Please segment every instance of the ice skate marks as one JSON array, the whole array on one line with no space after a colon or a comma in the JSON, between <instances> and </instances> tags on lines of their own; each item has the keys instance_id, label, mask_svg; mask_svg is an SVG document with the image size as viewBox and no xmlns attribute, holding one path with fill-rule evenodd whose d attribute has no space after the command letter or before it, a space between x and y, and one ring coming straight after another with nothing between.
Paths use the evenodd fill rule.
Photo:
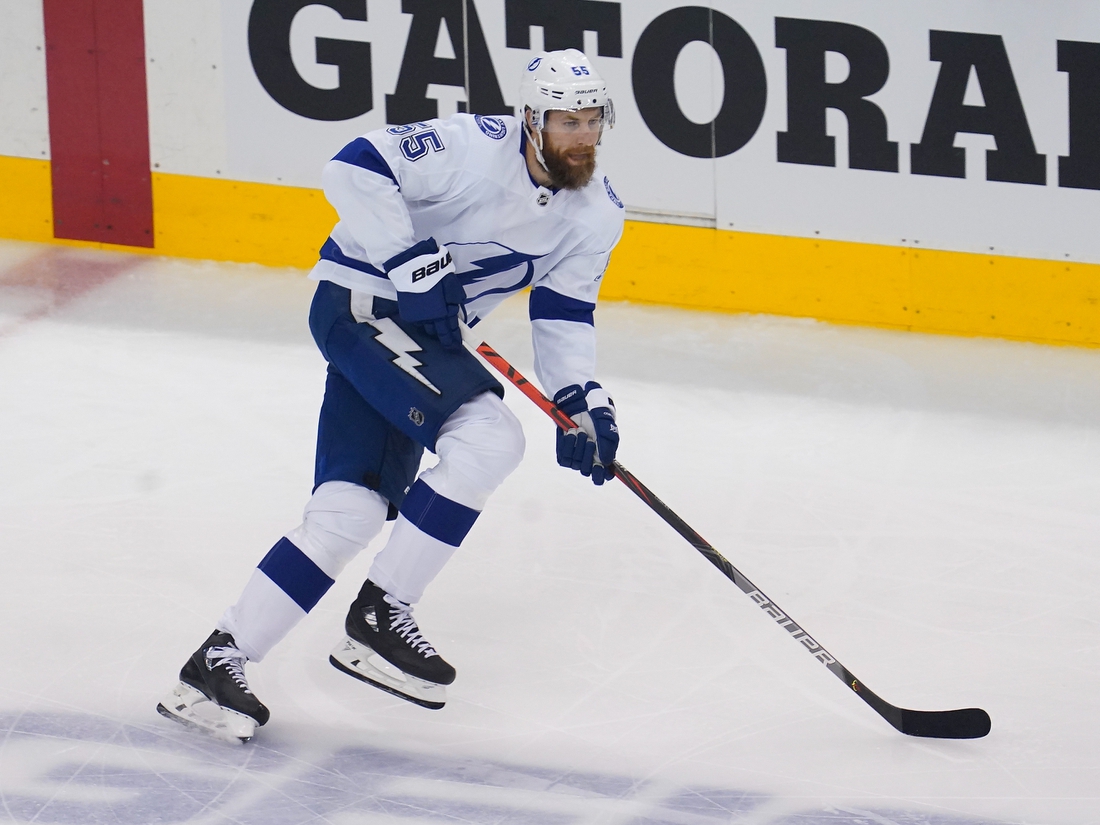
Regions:
<instances>
[{"instance_id":1,"label":"ice skate marks","mask_svg":"<svg viewBox=\"0 0 1100 825\"><path fill-rule=\"evenodd\" d=\"M255 733L256 721L247 715L220 706L194 687L180 682L164 700L156 706L160 714L173 721L231 743L243 743L249 741Z\"/></svg>"},{"instance_id":2,"label":"ice skate marks","mask_svg":"<svg viewBox=\"0 0 1100 825\"><path fill-rule=\"evenodd\" d=\"M388 662L368 646L347 637L330 653L329 661L336 669L405 700L426 708L436 710L444 707L446 699L446 690L444 685L423 680L405 673Z\"/></svg>"}]
</instances>

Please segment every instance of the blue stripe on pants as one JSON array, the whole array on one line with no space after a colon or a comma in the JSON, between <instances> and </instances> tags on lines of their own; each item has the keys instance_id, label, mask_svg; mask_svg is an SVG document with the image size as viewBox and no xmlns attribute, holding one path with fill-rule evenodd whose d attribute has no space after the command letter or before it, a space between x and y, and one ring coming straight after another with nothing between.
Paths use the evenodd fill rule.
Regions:
<instances>
[{"instance_id":1,"label":"blue stripe on pants","mask_svg":"<svg viewBox=\"0 0 1100 825\"><path fill-rule=\"evenodd\" d=\"M316 564L288 539L284 537L266 554L257 567L307 613L311 610L334 583Z\"/></svg>"},{"instance_id":2,"label":"blue stripe on pants","mask_svg":"<svg viewBox=\"0 0 1100 825\"><path fill-rule=\"evenodd\" d=\"M470 530L480 513L438 494L424 481L418 480L411 488L400 509L401 515L426 534L450 546L458 547Z\"/></svg>"}]
</instances>

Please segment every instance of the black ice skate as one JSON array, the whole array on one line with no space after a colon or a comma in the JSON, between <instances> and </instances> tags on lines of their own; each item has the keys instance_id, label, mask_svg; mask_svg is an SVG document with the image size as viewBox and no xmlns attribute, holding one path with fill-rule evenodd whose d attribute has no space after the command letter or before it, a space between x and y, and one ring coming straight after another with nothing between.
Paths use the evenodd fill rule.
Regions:
<instances>
[{"instance_id":1,"label":"black ice skate","mask_svg":"<svg viewBox=\"0 0 1100 825\"><path fill-rule=\"evenodd\" d=\"M445 661L423 637L412 615L412 607L396 599L368 580L351 606L345 624L347 636L330 654L330 663L339 670L406 700L430 709L441 709L446 701L445 686L455 680L455 669Z\"/></svg>"},{"instance_id":2,"label":"black ice skate","mask_svg":"<svg viewBox=\"0 0 1100 825\"><path fill-rule=\"evenodd\" d=\"M158 712L170 719L231 741L247 742L253 735L256 727L264 725L269 719L269 711L251 692L244 674L245 654L238 649L232 635L216 630L188 660L180 672L180 683L164 701L157 706Z\"/></svg>"}]
</instances>

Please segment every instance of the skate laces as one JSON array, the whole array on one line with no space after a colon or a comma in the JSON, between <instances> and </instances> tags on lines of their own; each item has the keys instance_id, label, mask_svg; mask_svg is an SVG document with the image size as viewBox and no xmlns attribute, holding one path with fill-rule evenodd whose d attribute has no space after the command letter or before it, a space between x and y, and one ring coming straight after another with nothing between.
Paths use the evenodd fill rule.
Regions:
<instances>
[{"instance_id":1,"label":"skate laces","mask_svg":"<svg viewBox=\"0 0 1100 825\"><path fill-rule=\"evenodd\" d=\"M416 623L412 616L412 606L398 600L388 594L384 596L384 601L391 606L390 629L404 639L415 650L426 658L438 655L430 643L422 636Z\"/></svg>"},{"instance_id":2,"label":"skate laces","mask_svg":"<svg viewBox=\"0 0 1100 825\"><path fill-rule=\"evenodd\" d=\"M244 673L244 668L247 658L240 650L232 647L212 647L206 650L205 656L208 668L212 670L216 667L224 667L238 687L244 692L251 695Z\"/></svg>"}]
</instances>

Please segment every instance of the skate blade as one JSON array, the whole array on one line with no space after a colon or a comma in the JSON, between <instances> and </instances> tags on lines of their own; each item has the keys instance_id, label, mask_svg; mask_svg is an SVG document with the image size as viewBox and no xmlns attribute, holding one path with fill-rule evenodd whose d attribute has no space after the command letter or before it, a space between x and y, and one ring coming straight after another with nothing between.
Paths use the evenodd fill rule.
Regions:
<instances>
[{"instance_id":1,"label":"skate blade","mask_svg":"<svg viewBox=\"0 0 1100 825\"><path fill-rule=\"evenodd\" d=\"M157 711L162 715L185 726L234 744L248 742L254 734L256 723L252 718L217 704L193 687L181 682L173 690L166 699L157 705Z\"/></svg>"},{"instance_id":2,"label":"skate blade","mask_svg":"<svg viewBox=\"0 0 1100 825\"><path fill-rule=\"evenodd\" d=\"M436 710L443 708L446 700L446 686L413 677L387 662L369 647L346 637L330 654L329 661L337 669L402 699L426 708Z\"/></svg>"}]
</instances>

